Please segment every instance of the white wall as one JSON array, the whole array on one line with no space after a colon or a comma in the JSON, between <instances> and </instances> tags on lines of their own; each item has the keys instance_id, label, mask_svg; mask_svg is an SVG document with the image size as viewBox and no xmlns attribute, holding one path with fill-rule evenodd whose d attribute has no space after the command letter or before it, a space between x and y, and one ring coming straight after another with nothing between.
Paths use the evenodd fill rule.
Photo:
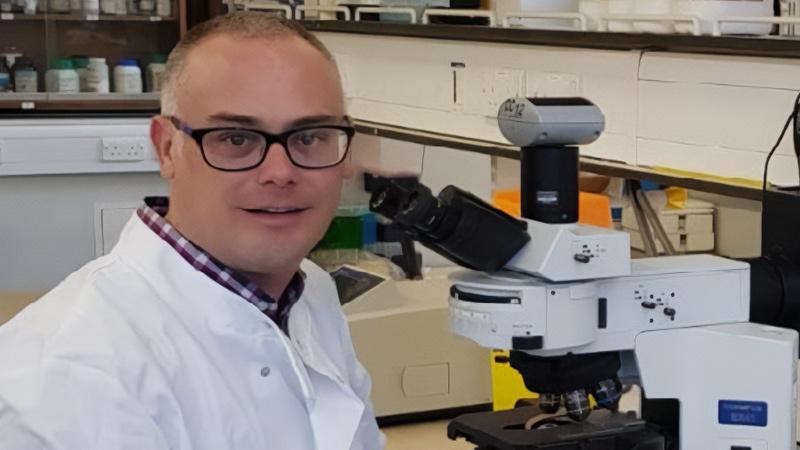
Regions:
<instances>
[{"instance_id":1,"label":"white wall","mask_svg":"<svg viewBox=\"0 0 800 450\"><path fill-rule=\"evenodd\" d=\"M337 57L343 77L351 115L367 120L505 143L493 119L500 101L512 95L543 96L585 96L598 104L606 116L607 130L599 141L583 149L584 154L634 164L661 166L725 176L760 179L765 155L777 137L800 83L800 60L790 59L583 49L457 41L322 32L317 34ZM785 141L774 161L770 180L779 184L797 184L796 164L791 164L791 139ZM464 68L452 68L451 63L462 63Z\"/></svg>"}]
</instances>

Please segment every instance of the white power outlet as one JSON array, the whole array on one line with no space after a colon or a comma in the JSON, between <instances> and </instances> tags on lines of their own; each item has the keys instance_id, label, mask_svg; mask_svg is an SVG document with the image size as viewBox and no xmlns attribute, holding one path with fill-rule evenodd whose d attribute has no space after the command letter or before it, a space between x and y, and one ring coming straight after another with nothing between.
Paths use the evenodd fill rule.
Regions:
<instances>
[{"instance_id":1,"label":"white power outlet","mask_svg":"<svg viewBox=\"0 0 800 450\"><path fill-rule=\"evenodd\" d=\"M118 138L102 138L101 160L113 162L128 161L142 161L148 158L149 148L149 143L145 138L135 137L122 137Z\"/></svg>"}]
</instances>

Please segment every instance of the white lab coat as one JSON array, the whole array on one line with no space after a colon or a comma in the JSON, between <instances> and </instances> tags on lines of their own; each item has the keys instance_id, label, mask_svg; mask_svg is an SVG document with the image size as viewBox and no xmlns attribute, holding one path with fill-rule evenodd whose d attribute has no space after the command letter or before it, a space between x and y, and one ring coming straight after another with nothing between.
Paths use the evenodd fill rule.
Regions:
<instances>
[{"instance_id":1,"label":"white lab coat","mask_svg":"<svg viewBox=\"0 0 800 450\"><path fill-rule=\"evenodd\" d=\"M115 249L108 255L87 264L0 329L0 449L129 450L235 450L371 450L383 448L384 438L378 430L369 398L370 378L356 358L331 277L308 260L301 265L307 275L304 293L292 309L288 323L290 339L258 309L197 271L135 216L127 224Z\"/></svg>"}]
</instances>

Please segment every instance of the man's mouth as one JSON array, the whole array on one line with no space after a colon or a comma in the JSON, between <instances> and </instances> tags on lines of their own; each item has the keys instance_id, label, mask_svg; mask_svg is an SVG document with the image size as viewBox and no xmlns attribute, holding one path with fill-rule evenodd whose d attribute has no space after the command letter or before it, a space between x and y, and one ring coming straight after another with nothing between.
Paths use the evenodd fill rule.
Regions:
<instances>
[{"instance_id":1,"label":"man's mouth","mask_svg":"<svg viewBox=\"0 0 800 450\"><path fill-rule=\"evenodd\" d=\"M255 214L276 215L286 214L290 214L302 212L310 208L277 207L273 207L269 208L244 209L244 211Z\"/></svg>"}]
</instances>

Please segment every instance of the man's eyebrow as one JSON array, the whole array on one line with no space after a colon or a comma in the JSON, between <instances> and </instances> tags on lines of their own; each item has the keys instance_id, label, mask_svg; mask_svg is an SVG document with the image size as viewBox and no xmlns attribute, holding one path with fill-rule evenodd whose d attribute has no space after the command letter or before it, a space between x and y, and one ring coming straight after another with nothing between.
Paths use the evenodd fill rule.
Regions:
<instances>
[{"instance_id":1,"label":"man's eyebrow","mask_svg":"<svg viewBox=\"0 0 800 450\"><path fill-rule=\"evenodd\" d=\"M255 117L249 116L222 112L220 113L213 114L207 117L210 121L235 123L242 126L253 127L260 127L263 125L261 121Z\"/></svg>"},{"instance_id":2,"label":"man's eyebrow","mask_svg":"<svg viewBox=\"0 0 800 450\"><path fill-rule=\"evenodd\" d=\"M340 125L346 122L346 116L321 115L317 115L315 116L309 116L294 120L289 124L288 129L317 125Z\"/></svg>"},{"instance_id":3,"label":"man's eyebrow","mask_svg":"<svg viewBox=\"0 0 800 450\"><path fill-rule=\"evenodd\" d=\"M208 120L212 122L219 122L234 123L239 126L252 128L265 129L264 123L256 117L224 112L208 115ZM308 116L297 119L289 123L286 129L291 129L319 125L341 125L347 123L347 116L321 115Z\"/></svg>"}]
</instances>

